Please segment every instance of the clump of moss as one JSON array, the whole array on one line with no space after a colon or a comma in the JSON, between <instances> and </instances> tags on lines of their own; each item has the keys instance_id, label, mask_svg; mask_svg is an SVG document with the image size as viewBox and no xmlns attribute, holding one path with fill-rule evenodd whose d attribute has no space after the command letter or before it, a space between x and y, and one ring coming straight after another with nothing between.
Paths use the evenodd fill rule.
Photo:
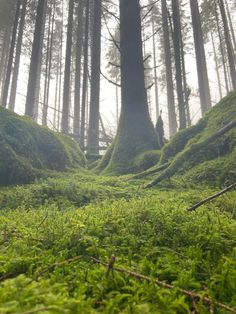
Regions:
<instances>
[{"instance_id":1,"label":"clump of moss","mask_svg":"<svg viewBox=\"0 0 236 314\"><path fill-rule=\"evenodd\" d=\"M236 134L236 127L233 128L219 137L212 140L210 140L213 135L236 118L236 92L235 92L224 98L201 119L197 125L189 129L184 130L178 133L163 149L160 164L170 161L169 167L165 170L147 186L151 186L165 179L177 174L183 176L187 173L189 182L191 174L193 182L207 182L207 178L209 175L209 183L217 182L218 184L236 180L236 176L234 171L235 165L233 158L235 158Z\"/></svg>"},{"instance_id":2,"label":"clump of moss","mask_svg":"<svg viewBox=\"0 0 236 314\"><path fill-rule=\"evenodd\" d=\"M0 185L27 183L31 181L36 177L43 175L43 177L48 170L64 171L69 168L81 166L85 166L85 158L77 143L67 136L58 134L48 129L48 128L39 126L31 119L27 117L22 117L10 111L0 107Z\"/></svg>"},{"instance_id":3,"label":"clump of moss","mask_svg":"<svg viewBox=\"0 0 236 314\"><path fill-rule=\"evenodd\" d=\"M134 163L134 168L136 172L138 171L140 172L152 167L158 163L160 159L161 154L160 150L151 150L143 153L142 153L135 158Z\"/></svg>"}]
</instances>

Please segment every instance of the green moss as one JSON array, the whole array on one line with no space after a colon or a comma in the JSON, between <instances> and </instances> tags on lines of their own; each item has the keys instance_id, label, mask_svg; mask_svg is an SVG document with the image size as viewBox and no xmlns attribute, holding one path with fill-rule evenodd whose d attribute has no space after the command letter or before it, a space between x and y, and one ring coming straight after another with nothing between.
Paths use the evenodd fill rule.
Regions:
<instances>
[{"instance_id":1,"label":"green moss","mask_svg":"<svg viewBox=\"0 0 236 314\"><path fill-rule=\"evenodd\" d=\"M85 159L77 143L65 135L60 135L48 129L48 128L37 125L34 121L27 117L22 117L12 112L0 107L0 178L0 185L10 184L27 183L31 181L36 177L45 175L48 170L64 171L72 167L85 166Z\"/></svg>"},{"instance_id":2,"label":"green moss","mask_svg":"<svg viewBox=\"0 0 236 314\"><path fill-rule=\"evenodd\" d=\"M209 184L215 183L220 184L228 182L235 182L236 178L235 171L233 171L235 164L232 158L235 158L236 134L236 128L232 129L213 141L210 141L211 136L236 118L236 91L220 101L213 109L209 111L206 115L195 127L179 132L163 150L160 164L168 160L172 157L173 159L169 167L160 174L157 178L152 181L151 185L159 183L161 181L174 175L180 175L184 176L188 171L188 180L191 181L190 175L192 174L192 182L207 182L207 176L209 176Z\"/></svg>"},{"instance_id":3,"label":"green moss","mask_svg":"<svg viewBox=\"0 0 236 314\"><path fill-rule=\"evenodd\" d=\"M102 172L105 174L119 175L123 174L132 173L136 171L134 167L135 158L140 154L146 151L157 149L159 148L157 136L152 123L148 116L144 116L140 113L127 113L127 115L123 114L121 115L118 129L116 137L112 145L112 149L109 150L101 162L101 164L106 164L106 167L103 167L104 171Z\"/></svg>"},{"instance_id":4,"label":"green moss","mask_svg":"<svg viewBox=\"0 0 236 314\"><path fill-rule=\"evenodd\" d=\"M135 171L139 171L140 172L152 167L153 166L157 164L159 162L161 154L160 150L150 150L152 151L147 151L143 153L142 153L135 158L133 168L134 166Z\"/></svg>"}]
</instances>

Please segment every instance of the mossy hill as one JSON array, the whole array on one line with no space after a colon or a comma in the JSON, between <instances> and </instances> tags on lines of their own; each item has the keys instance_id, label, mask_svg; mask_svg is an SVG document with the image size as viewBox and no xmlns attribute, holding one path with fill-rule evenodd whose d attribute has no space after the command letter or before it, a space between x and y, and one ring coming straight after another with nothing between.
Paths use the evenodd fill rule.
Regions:
<instances>
[{"instance_id":1,"label":"mossy hill","mask_svg":"<svg viewBox=\"0 0 236 314\"><path fill-rule=\"evenodd\" d=\"M36 178L47 175L52 171L65 171L71 168L85 165L85 159L77 143L67 136L59 134L48 129L48 128L39 126L31 119L27 117L23 117L1 107L0 108L0 185L27 183Z\"/></svg>"},{"instance_id":2,"label":"mossy hill","mask_svg":"<svg viewBox=\"0 0 236 314\"><path fill-rule=\"evenodd\" d=\"M235 92L224 98L216 105L195 125L179 132L165 145L161 152L160 160L156 165L160 166L168 162L170 166L159 174L154 175L161 181L175 176L177 181L182 180L188 187L190 184L203 183L210 185L220 185L236 181L236 127L234 127L219 137L209 143L208 139L212 137L215 133L236 119L236 94ZM147 151L146 156L149 156Z\"/></svg>"}]
</instances>

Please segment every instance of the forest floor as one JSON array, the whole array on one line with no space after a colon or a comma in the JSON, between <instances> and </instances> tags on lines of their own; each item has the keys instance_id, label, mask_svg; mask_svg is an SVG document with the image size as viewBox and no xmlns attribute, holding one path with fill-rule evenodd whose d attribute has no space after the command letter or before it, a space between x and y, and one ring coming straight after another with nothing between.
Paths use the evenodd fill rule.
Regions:
<instances>
[{"instance_id":1,"label":"forest floor","mask_svg":"<svg viewBox=\"0 0 236 314\"><path fill-rule=\"evenodd\" d=\"M231 191L200 207L195 212L188 212L187 208L204 198L217 192L220 188L210 188L203 185L190 189L172 180L152 189L143 189L143 185L150 180L128 180L128 176L118 177L98 176L86 170L79 170L74 173L61 174L54 178L43 179L31 184L0 189L0 314L61 313L162 313L223 313L236 312L236 191ZM107 275L107 267L96 260L107 263L113 254L116 259L113 267L123 268L126 272L112 271ZM150 277L149 281L129 273L129 271ZM221 306L218 302L225 304Z\"/></svg>"}]
</instances>

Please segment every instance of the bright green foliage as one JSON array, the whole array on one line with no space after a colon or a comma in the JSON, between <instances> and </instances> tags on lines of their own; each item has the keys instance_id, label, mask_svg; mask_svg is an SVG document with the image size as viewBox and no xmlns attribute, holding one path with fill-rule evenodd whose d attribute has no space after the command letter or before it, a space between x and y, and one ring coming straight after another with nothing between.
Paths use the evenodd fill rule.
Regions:
<instances>
[{"instance_id":1,"label":"bright green foliage","mask_svg":"<svg viewBox=\"0 0 236 314\"><path fill-rule=\"evenodd\" d=\"M235 157L236 141L236 128L234 128L213 142L205 146L201 145L205 140L236 118L236 93L234 92L223 99L200 120L197 125L180 132L163 148L160 163L162 164L168 161L172 161L170 167L165 170L161 176L169 177L177 174L190 182L198 183L203 182L210 184L217 185L236 181L236 161Z\"/></svg>"},{"instance_id":2,"label":"bright green foliage","mask_svg":"<svg viewBox=\"0 0 236 314\"><path fill-rule=\"evenodd\" d=\"M47 170L51 170L62 171L72 167L85 166L85 159L77 143L64 135L60 135L48 129L48 128L37 125L34 121L27 117L21 117L12 112L0 107L0 185L14 184L19 183L26 183L31 181L35 178L47 174Z\"/></svg>"},{"instance_id":3,"label":"bright green foliage","mask_svg":"<svg viewBox=\"0 0 236 314\"><path fill-rule=\"evenodd\" d=\"M160 288L153 284L133 278L126 274L114 273L114 278L105 276L106 268L91 261L89 257L94 256L106 262L113 253L117 257L116 266L136 271L183 288L210 295L213 301L217 300L232 306L236 307L236 232L235 211L236 193L232 191L228 194L199 208L196 212L189 213L185 210L192 204L215 192L208 189L183 191L177 189L166 191L154 189L146 191L138 189L135 181L132 186L122 178L103 178L84 172L69 176L50 179L26 186L3 189L0 194L1 205L0 222L0 314L23 313L36 310L40 313L135 313L168 313L189 313L193 310L192 301L177 291ZM61 266L49 268L51 265L78 255L83 256L80 260ZM195 306L199 313L209 313L209 307L197 301ZM217 313L227 313L217 308Z\"/></svg>"},{"instance_id":4,"label":"bright green foliage","mask_svg":"<svg viewBox=\"0 0 236 314\"><path fill-rule=\"evenodd\" d=\"M134 161L133 167L135 170L135 172L140 172L145 170L155 165L159 162L161 153L159 150L150 150L152 151L147 151L137 156Z\"/></svg>"}]
</instances>

